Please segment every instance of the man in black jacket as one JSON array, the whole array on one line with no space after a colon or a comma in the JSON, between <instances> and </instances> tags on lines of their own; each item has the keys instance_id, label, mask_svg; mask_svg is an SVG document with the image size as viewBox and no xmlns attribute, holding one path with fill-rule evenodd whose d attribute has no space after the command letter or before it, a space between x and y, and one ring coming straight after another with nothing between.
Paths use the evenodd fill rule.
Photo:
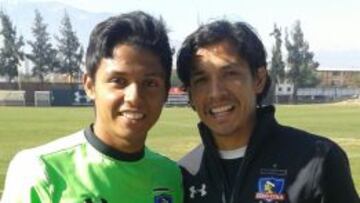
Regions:
<instances>
[{"instance_id":1,"label":"man in black jacket","mask_svg":"<svg viewBox=\"0 0 360 203\"><path fill-rule=\"evenodd\" d=\"M263 44L250 26L242 22L215 21L200 27L185 40L179 52L177 64L177 71L180 78L189 92L191 106L197 113L201 121L198 126L203 143L178 162L183 168L183 174L186 202L209 203L348 203L356 203L360 202L352 180L348 160L344 151L335 143L327 139L296 129L278 124L274 116L275 110L273 106L262 107L260 102L269 89L270 81L266 68L266 54Z\"/></svg>"}]
</instances>

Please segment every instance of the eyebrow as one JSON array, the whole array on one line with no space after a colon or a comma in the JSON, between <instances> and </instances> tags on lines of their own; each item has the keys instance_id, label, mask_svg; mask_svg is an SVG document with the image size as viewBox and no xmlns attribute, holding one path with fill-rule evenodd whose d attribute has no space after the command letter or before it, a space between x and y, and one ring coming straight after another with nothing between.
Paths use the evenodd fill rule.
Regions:
<instances>
[{"instance_id":1,"label":"eyebrow","mask_svg":"<svg viewBox=\"0 0 360 203\"><path fill-rule=\"evenodd\" d=\"M161 71L148 71L150 72L145 72L145 74L143 74L147 77L165 77L165 73L164 73ZM107 75L112 76L112 75L119 76L125 76L130 75L125 71L114 70L110 70L106 72Z\"/></svg>"},{"instance_id":2,"label":"eyebrow","mask_svg":"<svg viewBox=\"0 0 360 203\"><path fill-rule=\"evenodd\" d=\"M229 63L227 64L226 64L220 67L220 69L225 70L234 69L236 65L239 65L236 63ZM196 76L205 74L204 73L204 70L197 68L196 69L192 71L192 76Z\"/></svg>"},{"instance_id":3,"label":"eyebrow","mask_svg":"<svg viewBox=\"0 0 360 203\"><path fill-rule=\"evenodd\" d=\"M193 75L190 77L195 77L204 75L205 74L203 70L195 69L196 70L192 71L191 75Z\"/></svg>"},{"instance_id":4,"label":"eyebrow","mask_svg":"<svg viewBox=\"0 0 360 203\"><path fill-rule=\"evenodd\" d=\"M243 68L236 68L236 66L240 65L237 63L230 63L232 64L228 64L222 67L222 71L227 71L232 70L243 71L241 69Z\"/></svg>"}]
</instances>

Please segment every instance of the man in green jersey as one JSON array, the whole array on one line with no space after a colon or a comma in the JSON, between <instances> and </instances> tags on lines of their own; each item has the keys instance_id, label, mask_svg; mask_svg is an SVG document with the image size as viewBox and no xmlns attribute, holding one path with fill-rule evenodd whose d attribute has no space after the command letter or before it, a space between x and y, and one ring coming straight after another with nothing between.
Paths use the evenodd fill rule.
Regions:
<instances>
[{"instance_id":1,"label":"man in green jersey","mask_svg":"<svg viewBox=\"0 0 360 203\"><path fill-rule=\"evenodd\" d=\"M180 170L174 162L160 155L149 150L144 144L148 130L152 127L159 117L169 89L172 60L172 55L165 27L161 20L157 20L145 13L138 11L112 17L97 25L91 34L86 56L86 65L87 71L84 77L84 87L89 97L94 101L95 111L95 120L93 124L81 131L42 146L31 149L25 150L17 154L10 164L6 180L2 203L49 203L167 203L182 203L182 187Z\"/></svg>"}]
</instances>

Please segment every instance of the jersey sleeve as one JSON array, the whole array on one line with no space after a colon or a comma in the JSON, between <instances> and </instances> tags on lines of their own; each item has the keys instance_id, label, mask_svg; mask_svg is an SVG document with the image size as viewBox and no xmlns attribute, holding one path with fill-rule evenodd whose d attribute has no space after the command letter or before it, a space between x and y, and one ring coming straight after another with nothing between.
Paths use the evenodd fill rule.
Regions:
<instances>
[{"instance_id":1,"label":"jersey sleeve","mask_svg":"<svg viewBox=\"0 0 360 203\"><path fill-rule=\"evenodd\" d=\"M17 154L10 163L8 169L6 176L4 188L1 203L37 203L46 202L44 198L46 191L41 189L41 182L46 182L46 176L43 169L40 159L35 156L33 156L31 152L27 151L22 151Z\"/></svg>"},{"instance_id":2,"label":"jersey sleeve","mask_svg":"<svg viewBox=\"0 0 360 203\"><path fill-rule=\"evenodd\" d=\"M349 162L345 152L339 147L336 144L328 153L324 163L324 175L322 180L324 197L322 202L327 203L338 203L342 202L351 203L360 203L359 197L356 191L353 180L351 176L351 170L350 172Z\"/></svg>"}]
</instances>

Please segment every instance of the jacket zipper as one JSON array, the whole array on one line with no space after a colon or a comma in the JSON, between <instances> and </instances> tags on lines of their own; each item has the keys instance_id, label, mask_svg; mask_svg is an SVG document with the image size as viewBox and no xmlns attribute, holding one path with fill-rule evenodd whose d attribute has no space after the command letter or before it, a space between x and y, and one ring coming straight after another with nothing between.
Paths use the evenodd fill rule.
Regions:
<instances>
[{"instance_id":1,"label":"jacket zipper","mask_svg":"<svg viewBox=\"0 0 360 203\"><path fill-rule=\"evenodd\" d=\"M231 192L230 199L229 203L235 203L235 201L236 193L240 191L238 191L241 185L240 183L243 181L243 177L242 179L244 172L243 174L243 169L247 164L247 157L245 156L237 172L235 179L236 180L239 181L237 185L236 181L235 182L233 186L233 188L231 188Z\"/></svg>"}]
</instances>

